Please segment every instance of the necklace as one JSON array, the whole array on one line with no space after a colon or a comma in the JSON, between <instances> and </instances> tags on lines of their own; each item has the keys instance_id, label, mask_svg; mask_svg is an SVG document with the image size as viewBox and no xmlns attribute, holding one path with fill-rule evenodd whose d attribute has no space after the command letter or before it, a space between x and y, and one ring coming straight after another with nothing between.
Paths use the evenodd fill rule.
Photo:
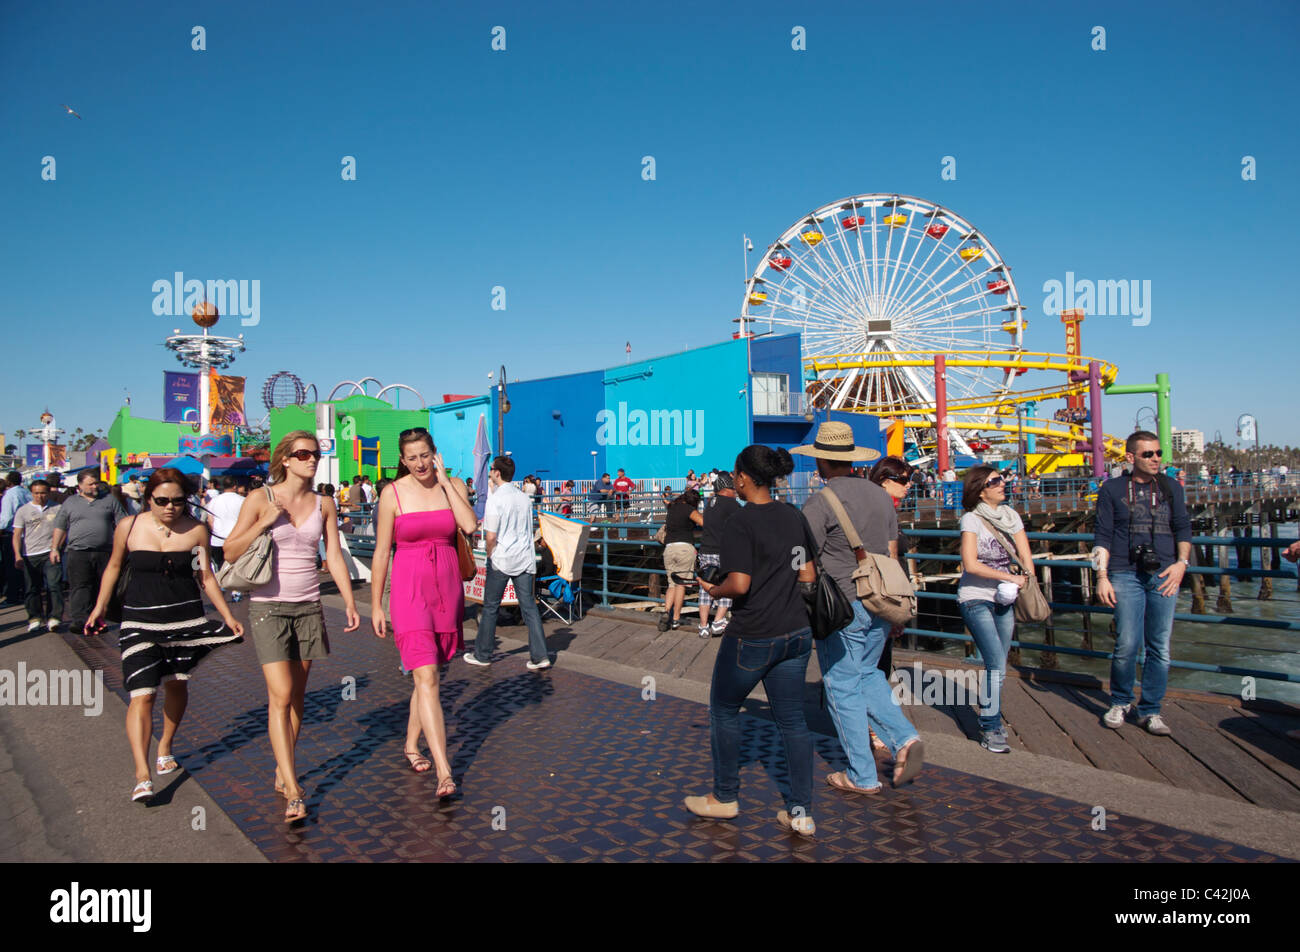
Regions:
<instances>
[{"instance_id":1,"label":"necklace","mask_svg":"<svg viewBox=\"0 0 1300 952\"><path fill-rule=\"evenodd\" d=\"M152 516L153 520L157 529L164 534L164 538L170 537L171 533L171 529L159 522L156 516Z\"/></svg>"}]
</instances>

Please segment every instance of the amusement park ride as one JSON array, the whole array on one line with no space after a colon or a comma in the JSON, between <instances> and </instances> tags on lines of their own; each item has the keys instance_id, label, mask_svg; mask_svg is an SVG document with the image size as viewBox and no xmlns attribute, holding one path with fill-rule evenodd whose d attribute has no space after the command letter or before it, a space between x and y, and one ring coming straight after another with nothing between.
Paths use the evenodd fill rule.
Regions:
<instances>
[{"instance_id":1,"label":"amusement park ride","mask_svg":"<svg viewBox=\"0 0 1300 952\"><path fill-rule=\"evenodd\" d=\"M774 241L747 280L740 319L740 336L757 321L802 332L805 391L812 408L868 413L903 425L908 458L947 469L952 448L970 455L990 450L994 443L1026 444L1025 461L1031 473L1048 473L1064 465L1089 465L1100 476L1107 460L1123 458L1123 441L1101 431L1101 393L1156 392L1160 435L1166 459L1171 455L1168 375L1160 374L1155 385L1116 386L1118 370L1112 363L1083 356L1079 344L1083 311L1062 311L1067 341L1066 353L1028 351L1023 344L1027 320L1009 267L983 232L949 209L913 196L872 192L828 203L797 220ZM1053 384L1029 389L1013 389L1019 377L1033 369L1062 375ZM1063 410L1044 415L1038 407L1059 398L1067 401Z\"/></svg>"}]
</instances>

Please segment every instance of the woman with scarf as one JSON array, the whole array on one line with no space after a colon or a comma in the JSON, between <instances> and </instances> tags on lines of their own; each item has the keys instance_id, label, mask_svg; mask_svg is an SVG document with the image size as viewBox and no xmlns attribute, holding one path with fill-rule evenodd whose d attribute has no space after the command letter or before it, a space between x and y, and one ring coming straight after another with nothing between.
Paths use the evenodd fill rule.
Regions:
<instances>
[{"instance_id":1,"label":"woman with scarf","mask_svg":"<svg viewBox=\"0 0 1300 952\"><path fill-rule=\"evenodd\" d=\"M962 505L965 511L960 521L963 572L958 585L959 609L985 664L985 677L980 692L979 716L982 747L995 753L1009 753L1000 710L1000 687L1006 671L1006 660L1014 632L1014 602L1026 580L1004 546L1013 544L1021 564L1032 565L1032 555L1021 518L1005 501L1005 479L991 466L976 466L966 473L963 485Z\"/></svg>"}]
</instances>

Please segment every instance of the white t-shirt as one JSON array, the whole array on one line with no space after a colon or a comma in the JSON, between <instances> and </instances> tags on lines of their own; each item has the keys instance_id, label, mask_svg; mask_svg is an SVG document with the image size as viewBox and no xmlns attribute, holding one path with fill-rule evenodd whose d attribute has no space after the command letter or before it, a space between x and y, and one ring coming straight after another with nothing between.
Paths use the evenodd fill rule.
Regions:
<instances>
[{"instance_id":1,"label":"white t-shirt","mask_svg":"<svg viewBox=\"0 0 1300 952\"><path fill-rule=\"evenodd\" d=\"M224 546L225 541L234 528L245 498L234 491L220 493L208 506L212 516L211 544L215 546Z\"/></svg>"},{"instance_id":2,"label":"white t-shirt","mask_svg":"<svg viewBox=\"0 0 1300 952\"><path fill-rule=\"evenodd\" d=\"M984 565L1002 572L1010 572L1011 558L984 521L973 512L966 512L959 521L962 533L970 532L976 534L978 560ZM964 571L958 585L958 603L977 600L994 602L999 582L995 579L982 578ZM1025 527L1016 513L1012 538ZM1014 540L1008 542L1014 551Z\"/></svg>"},{"instance_id":3,"label":"white t-shirt","mask_svg":"<svg viewBox=\"0 0 1300 952\"><path fill-rule=\"evenodd\" d=\"M363 499L366 504L373 504L375 501L375 491L372 485L368 482L362 482L362 489Z\"/></svg>"},{"instance_id":4,"label":"white t-shirt","mask_svg":"<svg viewBox=\"0 0 1300 952\"><path fill-rule=\"evenodd\" d=\"M491 559L492 567L511 577L536 571L532 531L532 505L529 497L512 484L504 484L492 491L485 506L483 530L496 534L496 542Z\"/></svg>"}]
</instances>

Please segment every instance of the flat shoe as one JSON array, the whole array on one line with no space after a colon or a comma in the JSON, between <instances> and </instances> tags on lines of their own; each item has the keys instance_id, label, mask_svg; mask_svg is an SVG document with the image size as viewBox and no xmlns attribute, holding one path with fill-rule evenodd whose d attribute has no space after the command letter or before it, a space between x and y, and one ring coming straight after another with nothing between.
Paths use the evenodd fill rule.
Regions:
<instances>
[{"instance_id":1,"label":"flat shoe","mask_svg":"<svg viewBox=\"0 0 1300 952\"><path fill-rule=\"evenodd\" d=\"M854 785L848 778L846 772L836 772L827 775L826 779L828 784L836 789L848 792L866 795L876 795L881 793L883 789L883 784L878 784L873 788L864 788Z\"/></svg>"},{"instance_id":2,"label":"flat shoe","mask_svg":"<svg viewBox=\"0 0 1300 952\"><path fill-rule=\"evenodd\" d=\"M918 738L908 744L898 752L892 781L895 788L911 782L921 771L924 764L924 745Z\"/></svg>"},{"instance_id":3,"label":"flat shoe","mask_svg":"<svg viewBox=\"0 0 1300 952\"><path fill-rule=\"evenodd\" d=\"M154 795L154 787L151 780L147 780L136 783L131 796L132 801L150 800Z\"/></svg>"},{"instance_id":4,"label":"flat shoe","mask_svg":"<svg viewBox=\"0 0 1300 952\"><path fill-rule=\"evenodd\" d=\"M166 775L179 770L179 765L172 754L158 756L156 762L156 773L159 775Z\"/></svg>"},{"instance_id":5,"label":"flat shoe","mask_svg":"<svg viewBox=\"0 0 1300 952\"><path fill-rule=\"evenodd\" d=\"M791 817L786 810L780 810L777 814L778 823L784 829L809 838L815 836L816 828L814 820L809 816Z\"/></svg>"},{"instance_id":6,"label":"flat shoe","mask_svg":"<svg viewBox=\"0 0 1300 952\"><path fill-rule=\"evenodd\" d=\"M738 800L730 803L712 803L707 796L687 796L683 802L687 810L698 816L719 819L732 819L738 816Z\"/></svg>"}]
</instances>

